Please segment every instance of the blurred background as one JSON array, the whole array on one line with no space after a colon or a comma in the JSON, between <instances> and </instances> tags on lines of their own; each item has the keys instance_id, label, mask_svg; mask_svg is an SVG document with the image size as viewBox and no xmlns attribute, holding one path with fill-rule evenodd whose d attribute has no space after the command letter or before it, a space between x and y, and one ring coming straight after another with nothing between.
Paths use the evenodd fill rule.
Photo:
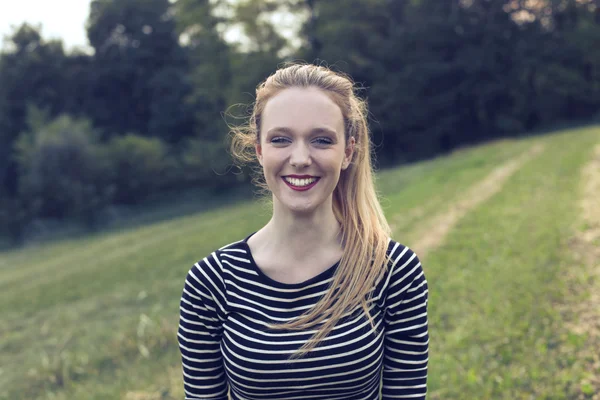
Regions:
<instances>
[{"instance_id":1,"label":"blurred background","mask_svg":"<svg viewBox=\"0 0 600 400\"><path fill-rule=\"evenodd\" d=\"M321 63L350 74L364 89L361 94L369 100L373 135L379 166L386 167L431 157L464 145L515 135L560 123L600 118L600 7L592 0L422 0L416 1L366 0L325 1L311 0L246 1L150 0L37 2L33 0L12 3L6 0L1 7L4 38L0 60L0 194L2 234L14 243L40 236L45 226L55 220L80 220L91 228L109 221L119 205L139 204L162 193L200 188L206 191L227 189L248 181L246 171L233 170L226 151L227 123L240 123L252 102L256 85L274 71L281 61L302 60Z\"/></svg>"},{"instance_id":2,"label":"blurred background","mask_svg":"<svg viewBox=\"0 0 600 400\"><path fill-rule=\"evenodd\" d=\"M570 280L563 276L574 250L588 254L598 241L578 242L573 220L581 232L595 225L598 214L579 214L580 172L595 153L600 119L600 0L91 0L1 0L0 15L0 249L0 399L174 399L183 397L176 342L177 306L187 268L213 250L247 235L267 221L269 211L254 203L249 169L233 167L227 150L228 124L241 124L249 114L257 85L283 62L298 60L322 64L350 75L362 88L359 95L368 100L379 184L387 214L400 241L422 250L432 288L432 327L440 332L432 337L431 398L471 399L598 398L600 366L589 341L596 334L565 330L579 296L585 294L592 275L585 267L599 262L576 256L582 272ZM427 218L455 235L434 243L420 241L426 234L417 228ZM441 302L461 292L462 304L446 310ZM448 265L462 265L463 276L445 276ZM483 182L499 185L506 180L504 189L476 185ZM471 203L460 199L463 194L473 193ZM460 320L470 313L481 320ZM485 211L473 211L486 201ZM504 281L502 289L490 285Z\"/></svg>"}]
</instances>

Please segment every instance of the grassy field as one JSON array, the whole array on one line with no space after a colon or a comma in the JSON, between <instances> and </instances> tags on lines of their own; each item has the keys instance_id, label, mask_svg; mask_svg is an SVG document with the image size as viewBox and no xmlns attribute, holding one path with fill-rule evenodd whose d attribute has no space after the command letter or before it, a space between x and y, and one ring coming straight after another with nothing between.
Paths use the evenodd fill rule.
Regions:
<instances>
[{"instance_id":1,"label":"grassy field","mask_svg":"<svg viewBox=\"0 0 600 400\"><path fill-rule=\"evenodd\" d=\"M430 347L429 399L592 399L596 388L585 383L589 375L600 376L600 370L589 370L580 354L585 354L588 338L567 328L576 317L568 308L588 298L591 288L587 268L574 254L568 242L583 226L577 205L581 195L580 171L590 159L594 146L600 143L600 127L588 127L517 140L505 140L474 148L462 149L444 157L406 167L380 172L377 181L395 239L421 254L418 245L426 235L437 235L435 245L423 250L421 257L430 288ZM133 400L184 399L176 336L179 301L185 275L192 264L220 246L242 238L261 227L269 218L269 210L253 201L127 229L0 253L0 399L114 399ZM461 206L484 179L497 187L479 203ZM504 181L495 180L494 171L517 157L527 157ZM439 231L436 221L460 208L447 231ZM567 272L581 284L575 292ZM529 154L537 144L539 152Z\"/></svg>"}]
</instances>

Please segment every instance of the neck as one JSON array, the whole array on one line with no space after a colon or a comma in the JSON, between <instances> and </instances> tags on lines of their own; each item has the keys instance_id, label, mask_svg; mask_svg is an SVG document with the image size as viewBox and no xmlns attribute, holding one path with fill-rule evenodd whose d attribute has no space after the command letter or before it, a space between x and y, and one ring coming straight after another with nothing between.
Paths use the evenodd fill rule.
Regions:
<instances>
[{"instance_id":1,"label":"neck","mask_svg":"<svg viewBox=\"0 0 600 400\"><path fill-rule=\"evenodd\" d=\"M341 246L341 230L340 225L333 212L331 201L311 213L291 212L287 209L281 209L274 198L273 216L269 222L265 227L265 233L267 233L269 247L273 246L274 249L284 250L300 257L304 257L317 249L326 248L332 246Z\"/></svg>"}]
</instances>

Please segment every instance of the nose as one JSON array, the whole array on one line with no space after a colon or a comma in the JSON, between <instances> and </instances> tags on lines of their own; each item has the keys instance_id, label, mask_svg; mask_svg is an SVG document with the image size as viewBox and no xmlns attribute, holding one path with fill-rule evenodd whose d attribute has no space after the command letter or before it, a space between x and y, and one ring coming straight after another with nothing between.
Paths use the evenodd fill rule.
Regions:
<instances>
[{"instance_id":1,"label":"nose","mask_svg":"<svg viewBox=\"0 0 600 400\"><path fill-rule=\"evenodd\" d=\"M296 167L303 167L310 166L312 162L310 150L305 144L297 143L292 149L289 161L291 166Z\"/></svg>"}]
</instances>

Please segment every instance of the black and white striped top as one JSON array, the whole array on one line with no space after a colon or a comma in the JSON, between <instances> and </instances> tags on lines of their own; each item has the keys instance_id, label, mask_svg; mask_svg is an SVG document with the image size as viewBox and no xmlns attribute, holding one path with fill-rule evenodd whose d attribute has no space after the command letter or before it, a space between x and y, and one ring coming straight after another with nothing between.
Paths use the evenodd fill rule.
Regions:
<instances>
[{"instance_id":1,"label":"black and white striped top","mask_svg":"<svg viewBox=\"0 0 600 400\"><path fill-rule=\"evenodd\" d=\"M182 359L186 399L211 399L226 400L229 387L232 400L360 400L390 399L425 399L426 391L429 340L427 315L428 287L419 259L412 250L390 239L388 249L392 262L384 277L376 286L369 306L377 331L373 331L361 308L345 315L326 338L304 357L288 359L316 331L317 326L305 331L268 330L266 324L288 321L300 315L317 303L329 287L339 262L308 281L297 284L286 284L272 280L259 270L253 258L246 240L251 236L223 247L194 265L187 275L181 300L178 338Z\"/></svg>"}]
</instances>

